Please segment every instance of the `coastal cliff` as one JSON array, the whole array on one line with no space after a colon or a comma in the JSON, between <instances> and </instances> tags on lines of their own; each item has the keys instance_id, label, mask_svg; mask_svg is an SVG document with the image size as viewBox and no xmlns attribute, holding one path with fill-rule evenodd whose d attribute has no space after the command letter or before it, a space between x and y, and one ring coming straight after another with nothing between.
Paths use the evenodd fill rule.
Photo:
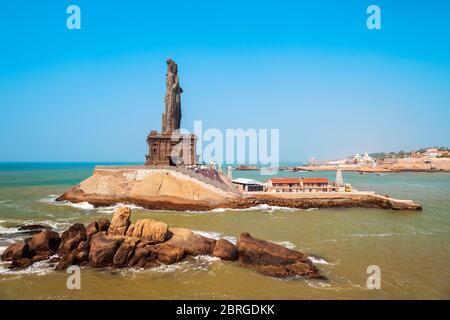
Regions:
<instances>
[{"instance_id":1,"label":"coastal cliff","mask_svg":"<svg viewBox=\"0 0 450 320\"><path fill-rule=\"evenodd\" d=\"M219 174L212 178L206 177L187 169L169 168L154 168L142 166L136 167L102 167L96 168L93 175L59 197L56 201L87 202L95 206L107 206L119 203L129 203L138 205L148 209L159 210L185 210L204 211L219 208L227 208L234 209L247 208L259 205L265 205L303 209L314 208L362 207L401 210L422 210L421 205L409 200L399 200L369 192L337 192L315 193L269 193L265 192L241 194L231 186L227 179Z\"/></svg>"}]
</instances>

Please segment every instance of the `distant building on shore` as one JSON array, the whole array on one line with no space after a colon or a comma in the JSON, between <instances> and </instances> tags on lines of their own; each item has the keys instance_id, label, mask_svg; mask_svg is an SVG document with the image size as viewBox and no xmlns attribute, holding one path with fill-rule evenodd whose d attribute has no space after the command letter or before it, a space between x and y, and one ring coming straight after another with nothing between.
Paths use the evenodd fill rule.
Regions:
<instances>
[{"instance_id":1,"label":"distant building on shore","mask_svg":"<svg viewBox=\"0 0 450 320\"><path fill-rule=\"evenodd\" d=\"M232 183L237 186L240 191L249 192L260 192L264 191L264 187L263 183L260 182L252 179L243 178L239 178L234 180L233 179Z\"/></svg>"},{"instance_id":2,"label":"distant building on shore","mask_svg":"<svg viewBox=\"0 0 450 320\"><path fill-rule=\"evenodd\" d=\"M450 157L450 152L445 150L441 150L438 148L428 148L422 155L422 157L427 158L431 158L446 157Z\"/></svg>"},{"instance_id":3,"label":"distant building on shore","mask_svg":"<svg viewBox=\"0 0 450 320\"><path fill-rule=\"evenodd\" d=\"M355 164L364 165L375 165L376 163L376 162L373 158L369 156L368 152L365 152L364 156L359 155L361 154L356 154L353 158Z\"/></svg>"},{"instance_id":4,"label":"distant building on shore","mask_svg":"<svg viewBox=\"0 0 450 320\"><path fill-rule=\"evenodd\" d=\"M337 191L338 187L329 184L329 180L326 178L273 178L268 181L268 191L271 192L328 192Z\"/></svg>"}]
</instances>

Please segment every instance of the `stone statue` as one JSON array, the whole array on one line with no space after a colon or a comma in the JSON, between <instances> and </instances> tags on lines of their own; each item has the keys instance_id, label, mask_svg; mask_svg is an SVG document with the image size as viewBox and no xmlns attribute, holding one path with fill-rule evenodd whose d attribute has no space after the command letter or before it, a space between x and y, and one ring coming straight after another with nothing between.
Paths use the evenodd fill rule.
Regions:
<instances>
[{"instance_id":1,"label":"stone statue","mask_svg":"<svg viewBox=\"0 0 450 320\"><path fill-rule=\"evenodd\" d=\"M177 65L173 60L169 59L166 62L168 67L166 77L166 92L164 102L165 100L165 111L162 116L162 133L169 133L169 134L178 129L180 129L181 115L181 94L183 91L179 84L178 72Z\"/></svg>"}]
</instances>

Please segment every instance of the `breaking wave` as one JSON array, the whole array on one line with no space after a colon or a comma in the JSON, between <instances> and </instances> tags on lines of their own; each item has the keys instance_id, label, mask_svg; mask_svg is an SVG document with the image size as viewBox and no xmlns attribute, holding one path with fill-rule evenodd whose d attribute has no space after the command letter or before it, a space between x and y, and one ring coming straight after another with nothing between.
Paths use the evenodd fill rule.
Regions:
<instances>
[{"instance_id":1,"label":"breaking wave","mask_svg":"<svg viewBox=\"0 0 450 320\"><path fill-rule=\"evenodd\" d=\"M97 207L87 202L83 202L75 203L68 201L56 201L59 195L51 194L46 197L39 200L41 202L54 205L74 207L73 208L89 211L93 210L97 210L102 213L113 213L117 208L124 207L128 207L134 209L145 210L145 208L134 204L118 203L114 205L103 207Z\"/></svg>"},{"instance_id":2,"label":"breaking wave","mask_svg":"<svg viewBox=\"0 0 450 320\"><path fill-rule=\"evenodd\" d=\"M291 242L287 241L273 241L273 243L274 243L287 248L292 250L295 249L296 245Z\"/></svg>"},{"instance_id":3,"label":"breaking wave","mask_svg":"<svg viewBox=\"0 0 450 320\"><path fill-rule=\"evenodd\" d=\"M233 236L231 236L223 235L222 233L218 232L211 231L207 231L191 230L195 233L202 236L216 240L223 239L224 239L234 244L236 244L237 240L237 238Z\"/></svg>"},{"instance_id":4,"label":"breaking wave","mask_svg":"<svg viewBox=\"0 0 450 320\"><path fill-rule=\"evenodd\" d=\"M111 206L105 207L101 207L97 208L98 210L98 212L111 214L114 213L117 208L126 207L137 210L146 210L146 209L140 206L132 204L118 203L116 204Z\"/></svg>"},{"instance_id":5,"label":"breaking wave","mask_svg":"<svg viewBox=\"0 0 450 320\"><path fill-rule=\"evenodd\" d=\"M5 275L17 275L26 274L45 275L53 271L53 264L49 263L51 258L55 257L53 255L50 259L41 261L35 263L28 267L24 269L11 269L7 268L6 264L0 264L0 274ZM9 278L3 278L6 280Z\"/></svg>"},{"instance_id":6,"label":"breaking wave","mask_svg":"<svg viewBox=\"0 0 450 320\"><path fill-rule=\"evenodd\" d=\"M21 231L17 228L19 227L6 227L0 226L0 235L11 234L20 233Z\"/></svg>"},{"instance_id":7,"label":"breaking wave","mask_svg":"<svg viewBox=\"0 0 450 320\"><path fill-rule=\"evenodd\" d=\"M49 204L64 206L70 206L78 209L87 210L93 210L95 207L91 204L87 202L83 202L75 203L68 201L56 201L56 200L58 196L59 195L51 194L46 197L39 200L41 202Z\"/></svg>"},{"instance_id":8,"label":"breaking wave","mask_svg":"<svg viewBox=\"0 0 450 320\"><path fill-rule=\"evenodd\" d=\"M259 204L261 205L253 206L254 207L236 209L230 208L219 208L210 210L209 212L224 213L222 212L233 211L262 211L269 212L282 211L289 212L304 211L308 211L311 209L302 209L286 207L276 206L272 206L265 204ZM318 208L313 208L316 209Z\"/></svg>"},{"instance_id":9,"label":"breaking wave","mask_svg":"<svg viewBox=\"0 0 450 320\"><path fill-rule=\"evenodd\" d=\"M312 255L308 256L308 259L314 264L329 264L325 259L315 256L310 256Z\"/></svg>"}]
</instances>

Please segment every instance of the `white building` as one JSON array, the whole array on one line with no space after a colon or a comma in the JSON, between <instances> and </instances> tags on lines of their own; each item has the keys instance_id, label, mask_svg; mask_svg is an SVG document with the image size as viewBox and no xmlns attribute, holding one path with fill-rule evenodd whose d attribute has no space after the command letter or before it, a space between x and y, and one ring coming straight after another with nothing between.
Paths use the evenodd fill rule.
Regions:
<instances>
[{"instance_id":1,"label":"white building","mask_svg":"<svg viewBox=\"0 0 450 320\"><path fill-rule=\"evenodd\" d=\"M232 183L237 186L239 190L247 192L260 192L264 191L264 187L263 183L256 180L244 178L240 178L233 180Z\"/></svg>"}]
</instances>

